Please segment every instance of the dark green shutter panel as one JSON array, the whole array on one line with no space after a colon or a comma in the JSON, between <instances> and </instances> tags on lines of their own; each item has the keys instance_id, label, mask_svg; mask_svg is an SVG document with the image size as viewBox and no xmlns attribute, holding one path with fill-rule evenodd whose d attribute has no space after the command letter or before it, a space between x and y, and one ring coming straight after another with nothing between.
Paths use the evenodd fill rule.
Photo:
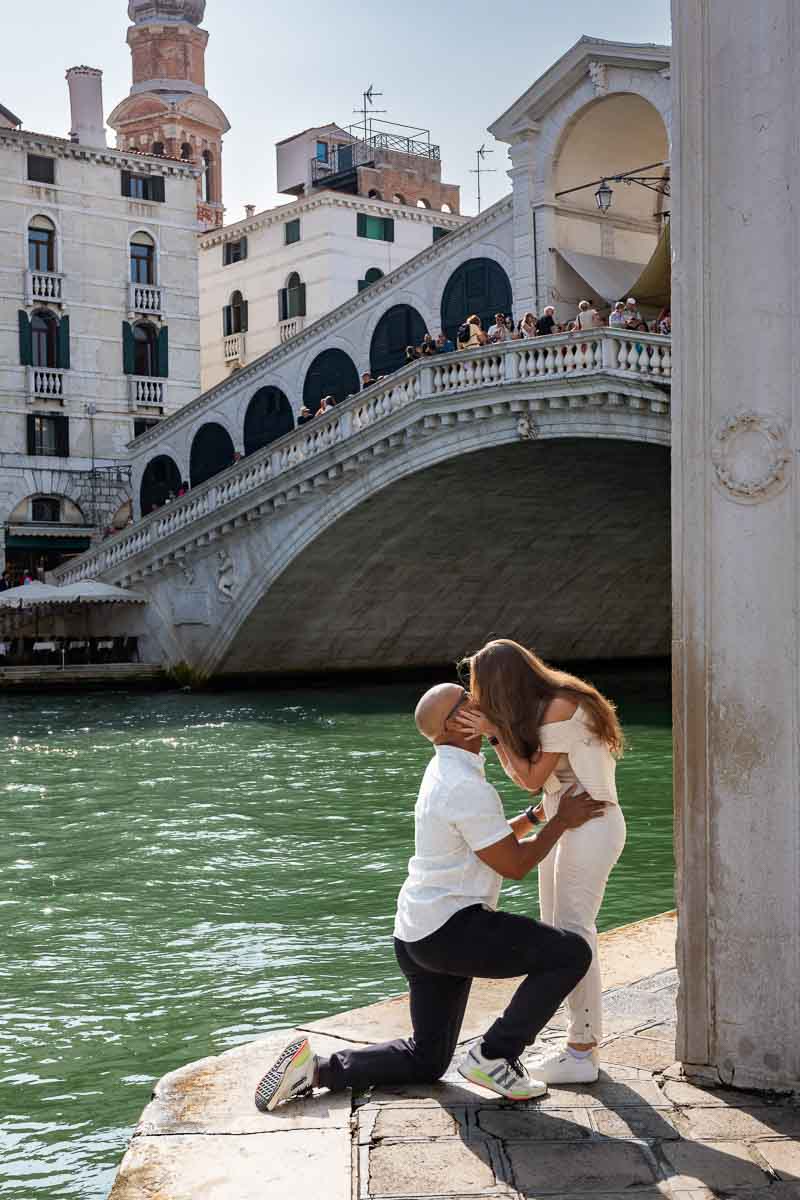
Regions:
<instances>
[{"instance_id":1,"label":"dark green shutter panel","mask_svg":"<svg viewBox=\"0 0 800 1200\"><path fill-rule=\"evenodd\" d=\"M384 239L388 242L394 242L394 218L384 218Z\"/></svg>"},{"instance_id":2,"label":"dark green shutter panel","mask_svg":"<svg viewBox=\"0 0 800 1200\"><path fill-rule=\"evenodd\" d=\"M243 301L241 308L241 332L246 332L248 329L248 301Z\"/></svg>"},{"instance_id":3,"label":"dark green shutter panel","mask_svg":"<svg viewBox=\"0 0 800 1200\"><path fill-rule=\"evenodd\" d=\"M27 414L27 451L29 455L35 455L36 451L36 417L32 414Z\"/></svg>"},{"instance_id":4,"label":"dark green shutter panel","mask_svg":"<svg viewBox=\"0 0 800 1200\"><path fill-rule=\"evenodd\" d=\"M222 247L222 263L224 267L230 264L229 246L226 242Z\"/></svg>"},{"instance_id":5,"label":"dark green shutter panel","mask_svg":"<svg viewBox=\"0 0 800 1200\"><path fill-rule=\"evenodd\" d=\"M240 255L242 260L246 259L248 254L248 242L247 237L242 237L240 240Z\"/></svg>"},{"instance_id":6,"label":"dark green shutter panel","mask_svg":"<svg viewBox=\"0 0 800 1200\"><path fill-rule=\"evenodd\" d=\"M162 326L159 331L158 338L157 356L158 376L161 378L168 378L169 372L168 326Z\"/></svg>"},{"instance_id":7,"label":"dark green shutter panel","mask_svg":"<svg viewBox=\"0 0 800 1200\"><path fill-rule=\"evenodd\" d=\"M123 170L121 173L121 191L123 196L130 197L131 191L131 172Z\"/></svg>"},{"instance_id":8,"label":"dark green shutter panel","mask_svg":"<svg viewBox=\"0 0 800 1200\"><path fill-rule=\"evenodd\" d=\"M287 310L288 306L287 301L287 289L284 288L279 290L278 295L279 321L283 321L287 319Z\"/></svg>"},{"instance_id":9,"label":"dark green shutter panel","mask_svg":"<svg viewBox=\"0 0 800 1200\"><path fill-rule=\"evenodd\" d=\"M33 366L31 323L26 312L20 309L18 313L19 327L20 357L21 366Z\"/></svg>"},{"instance_id":10,"label":"dark green shutter panel","mask_svg":"<svg viewBox=\"0 0 800 1200\"><path fill-rule=\"evenodd\" d=\"M62 369L66 370L70 369L70 317L65 315L61 319L58 326L57 341L57 366Z\"/></svg>"},{"instance_id":11,"label":"dark green shutter panel","mask_svg":"<svg viewBox=\"0 0 800 1200\"><path fill-rule=\"evenodd\" d=\"M55 423L55 438L56 454L61 457L69 457L70 450L69 445L69 432L68 417L59 415L51 418Z\"/></svg>"},{"instance_id":12,"label":"dark green shutter panel","mask_svg":"<svg viewBox=\"0 0 800 1200\"><path fill-rule=\"evenodd\" d=\"M297 315L304 317L306 316L306 285L304 281L299 287L298 308Z\"/></svg>"},{"instance_id":13,"label":"dark green shutter panel","mask_svg":"<svg viewBox=\"0 0 800 1200\"><path fill-rule=\"evenodd\" d=\"M222 313L223 315L223 333L225 337L230 336L232 329L232 309L230 305L223 307Z\"/></svg>"},{"instance_id":14,"label":"dark green shutter panel","mask_svg":"<svg viewBox=\"0 0 800 1200\"><path fill-rule=\"evenodd\" d=\"M150 200L158 202L165 202L165 182L164 177L153 176L150 180Z\"/></svg>"},{"instance_id":15,"label":"dark green shutter panel","mask_svg":"<svg viewBox=\"0 0 800 1200\"><path fill-rule=\"evenodd\" d=\"M367 216L363 213L357 213L357 236L365 238L367 237Z\"/></svg>"},{"instance_id":16,"label":"dark green shutter panel","mask_svg":"<svg viewBox=\"0 0 800 1200\"><path fill-rule=\"evenodd\" d=\"M123 348L123 370L125 374L130 375L135 374L135 346L132 327L129 322L122 322Z\"/></svg>"}]
</instances>

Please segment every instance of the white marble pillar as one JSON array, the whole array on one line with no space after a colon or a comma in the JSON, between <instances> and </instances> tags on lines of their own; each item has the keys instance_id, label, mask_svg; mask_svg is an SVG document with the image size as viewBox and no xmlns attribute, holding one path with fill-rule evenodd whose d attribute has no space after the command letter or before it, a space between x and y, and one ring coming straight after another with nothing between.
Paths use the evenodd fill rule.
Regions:
<instances>
[{"instance_id":1,"label":"white marble pillar","mask_svg":"<svg viewBox=\"0 0 800 1200\"><path fill-rule=\"evenodd\" d=\"M745 1087L800 1087L800 549L797 460L800 431L800 5L794 0L673 0L674 174L673 204L675 372L673 391L674 664L676 735L675 777L679 900L679 1054L688 1068Z\"/></svg>"},{"instance_id":2,"label":"white marble pillar","mask_svg":"<svg viewBox=\"0 0 800 1200\"><path fill-rule=\"evenodd\" d=\"M525 311L536 307L536 265L534 257L535 245L532 203L534 181L533 177L536 141L538 134L538 127L532 126L516 132L509 148L509 155L512 165L508 175L512 183L513 217L514 278L512 282L514 317L519 321Z\"/></svg>"}]
</instances>

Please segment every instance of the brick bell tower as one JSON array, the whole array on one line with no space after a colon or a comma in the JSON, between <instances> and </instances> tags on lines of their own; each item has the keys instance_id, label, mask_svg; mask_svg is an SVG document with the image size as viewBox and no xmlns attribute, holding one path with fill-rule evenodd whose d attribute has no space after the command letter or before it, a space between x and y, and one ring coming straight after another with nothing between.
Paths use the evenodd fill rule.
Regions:
<instances>
[{"instance_id":1,"label":"brick bell tower","mask_svg":"<svg viewBox=\"0 0 800 1200\"><path fill-rule=\"evenodd\" d=\"M129 0L128 14L132 24L126 36L132 55L133 82L130 93L110 114L107 124L116 131L118 148L158 154L189 161L204 171L198 182L198 220L205 230L221 226L224 216L222 181L222 138L230 127L224 112L209 98L205 85L205 53L210 35L201 27L207 0Z\"/></svg>"}]
</instances>

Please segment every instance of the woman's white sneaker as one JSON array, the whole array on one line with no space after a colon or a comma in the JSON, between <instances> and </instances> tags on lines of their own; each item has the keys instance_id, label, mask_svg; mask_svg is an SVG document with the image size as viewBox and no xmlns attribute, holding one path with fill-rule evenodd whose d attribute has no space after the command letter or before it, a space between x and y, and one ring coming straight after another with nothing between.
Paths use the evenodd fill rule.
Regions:
<instances>
[{"instance_id":1,"label":"woman's white sneaker","mask_svg":"<svg viewBox=\"0 0 800 1200\"><path fill-rule=\"evenodd\" d=\"M531 1078L520 1060L490 1059L483 1055L481 1042L476 1042L459 1066L458 1071L463 1077L473 1083L489 1089L508 1100L525 1101L536 1099L546 1094L548 1086L537 1078Z\"/></svg>"},{"instance_id":2,"label":"woman's white sneaker","mask_svg":"<svg viewBox=\"0 0 800 1200\"><path fill-rule=\"evenodd\" d=\"M599 1073L599 1056L596 1050L580 1057L573 1055L567 1047L559 1047L554 1051L532 1062L531 1066L538 1078L549 1084L568 1084L593 1083L597 1081Z\"/></svg>"},{"instance_id":3,"label":"woman's white sneaker","mask_svg":"<svg viewBox=\"0 0 800 1200\"><path fill-rule=\"evenodd\" d=\"M312 1053L307 1037L291 1042L284 1050L258 1085L255 1096L256 1107L263 1112L271 1111L282 1101L297 1098L308 1093L312 1089L316 1063L316 1056Z\"/></svg>"}]
</instances>

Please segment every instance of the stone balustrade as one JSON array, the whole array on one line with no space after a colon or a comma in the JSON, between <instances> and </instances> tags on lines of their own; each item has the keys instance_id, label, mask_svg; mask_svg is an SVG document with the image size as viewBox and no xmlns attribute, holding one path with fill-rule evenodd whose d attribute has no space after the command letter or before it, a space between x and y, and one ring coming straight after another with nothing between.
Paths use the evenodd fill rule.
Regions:
<instances>
[{"instance_id":1,"label":"stone balustrade","mask_svg":"<svg viewBox=\"0 0 800 1200\"><path fill-rule=\"evenodd\" d=\"M320 417L245 458L96 549L72 560L53 574L60 584L95 578L173 539L170 560L179 561L184 551L173 540L183 530L188 541L209 517L220 511L250 493L253 517L261 516L359 466L359 446L350 451L343 445L374 431L379 443L384 436L389 446L403 441L404 434L391 428L395 415L406 409L407 424L429 429L487 415L505 406L524 417L543 408L575 408L608 403L662 415L669 411L670 338L648 334L625 334L605 328L588 335L559 335L527 342L510 342L417 361L340 404L329 416ZM131 383L163 388L163 381L131 379ZM447 403L438 417L431 409L437 400ZM583 380L594 389L588 397L579 388ZM462 412L451 408L452 402L468 401ZM331 461L330 450L339 450L340 461Z\"/></svg>"},{"instance_id":2,"label":"stone balustrade","mask_svg":"<svg viewBox=\"0 0 800 1200\"><path fill-rule=\"evenodd\" d=\"M28 401L32 402L36 400L52 400L63 404L67 392L66 381L68 373L62 368L26 367L26 381Z\"/></svg>"},{"instance_id":3,"label":"stone balustrade","mask_svg":"<svg viewBox=\"0 0 800 1200\"><path fill-rule=\"evenodd\" d=\"M157 286L131 282L129 286L129 310L131 314L162 317L164 312L164 298L163 289Z\"/></svg>"},{"instance_id":4,"label":"stone balustrade","mask_svg":"<svg viewBox=\"0 0 800 1200\"><path fill-rule=\"evenodd\" d=\"M27 270L25 274L25 297L26 305L31 306L38 303L63 304L65 297L65 277L60 273Z\"/></svg>"},{"instance_id":5,"label":"stone balustrade","mask_svg":"<svg viewBox=\"0 0 800 1200\"><path fill-rule=\"evenodd\" d=\"M150 409L155 408L163 408L165 401L165 393L166 385L164 380L159 378L129 376L129 405L131 410L142 408Z\"/></svg>"},{"instance_id":6,"label":"stone balustrade","mask_svg":"<svg viewBox=\"0 0 800 1200\"><path fill-rule=\"evenodd\" d=\"M226 365L241 364L245 363L246 341L244 333L235 333L224 337L223 352Z\"/></svg>"},{"instance_id":7,"label":"stone balustrade","mask_svg":"<svg viewBox=\"0 0 800 1200\"><path fill-rule=\"evenodd\" d=\"M306 318L300 317L285 319L279 323L279 332L281 344L286 342L295 336L303 330Z\"/></svg>"}]
</instances>

